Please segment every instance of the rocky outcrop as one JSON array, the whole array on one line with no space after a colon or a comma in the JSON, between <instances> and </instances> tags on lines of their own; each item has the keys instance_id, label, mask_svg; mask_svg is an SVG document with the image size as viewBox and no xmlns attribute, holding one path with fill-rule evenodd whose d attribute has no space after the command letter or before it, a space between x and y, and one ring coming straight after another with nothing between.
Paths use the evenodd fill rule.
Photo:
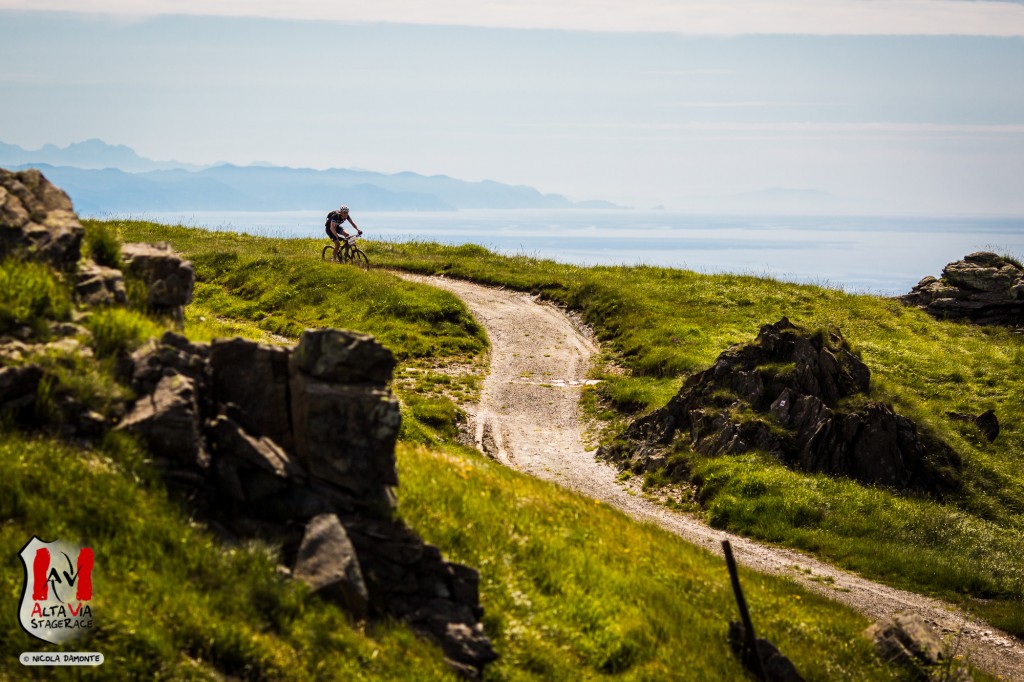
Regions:
<instances>
[{"instance_id":1,"label":"rocky outcrop","mask_svg":"<svg viewBox=\"0 0 1024 682\"><path fill-rule=\"evenodd\" d=\"M899 298L902 302L925 310L936 317L944 319L963 319L978 323L1018 326L1024 325L1024 272L1018 264L991 252L975 252L961 260L947 264L943 270L941 278L925 277L909 293Z\"/></svg>"},{"instance_id":2,"label":"rocky outcrop","mask_svg":"<svg viewBox=\"0 0 1024 682\"><path fill-rule=\"evenodd\" d=\"M89 260L79 267L74 292L79 302L86 306L93 307L107 305L122 305L126 303L126 293L123 274L119 269L99 265Z\"/></svg>"},{"instance_id":3,"label":"rocky outcrop","mask_svg":"<svg viewBox=\"0 0 1024 682\"><path fill-rule=\"evenodd\" d=\"M359 618L383 615L400 618L439 643L453 667L473 678L496 656L482 628L476 571L447 561L395 517L393 487L398 484L394 448L400 424L399 406L387 386L396 362L391 353L368 335L327 329L306 331L293 350L237 339L197 345L172 332L136 351L124 371L140 397L119 427L137 433L145 440L173 488L188 496L197 509L230 536L276 539L282 547L283 561L294 577Z\"/></svg>"},{"instance_id":4,"label":"rocky outcrop","mask_svg":"<svg viewBox=\"0 0 1024 682\"><path fill-rule=\"evenodd\" d=\"M144 282L147 288L147 304L153 310L159 313L167 313L181 320L182 308L191 302L195 278L193 267L190 262L184 260L167 244L126 243L121 246L121 256L126 274Z\"/></svg>"},{"instance_id":5,"label":"rocky outcrop","mask_svg":"<svg viewBox=\"0 0 1024 682\"><path fill-rule=\"evenodd\" d=\"M54 377L27 360L48 345L30 343L34 330L25 326L18 338L0 345L0 421L12 417L20 427L47 429L68 438L101 438L118 419L117 429L137 435L172 491L185 498L193 511L229 540L256 537L280 545L283 570L360 619L384 616L402 619L438 643L453 668L474 679L496 655L482 627L476 570L448 562L396 517L393 489L398 483L394 449L400 425L400 409L388 386L396 363L392 354L368 335L329 329L306 331L293 350L237 339L198 344L170 331L128 356L116 357L118 370L137 396L131 404L118 397L106 417L90 410L67 391L54 390ZM72 274L77 302L90 307L126 303L126 278L147 286L146 307L182 322L184 306L192 300L194 269L165 244L124 244L120 250L123 271L87 261L78 270L82 232L67 196L35 171L12 173L0 169L0 257L33 258ZM61 350L85 361L90 353L73 338L60 339ZM87 334L83 327L56 320L49 328L61 335Z\"/></svg>"},{"instance_id":6,"label":"rocky outcrop","mask_svg":"<svg viewBox=\"0 0 1024 682\"><path fill-rule=\"evenodd\" d=\"M193 380L182 374L171 374L161 378L152 394L144 396L137 401L133 409L117 428L137 434L143 439L150 453L156 456L186 467L201 466L206 458L199 436L199 415L196 386Z\"/></svg>"},{"instance_id":7,"label":"rocky outcrop","mask_svg":"<svg viewBox=\"0 0 1024 682\"><path fill-rule=\"evenodd\" d=\"M12 172L0 168L0 259L13 255L46 263L59 270L73 271L80 257L81 243L84 231L73 211L71 201L64 192L52 184L36 169Z\"/></svg>"},{"instance_id":8,"label":"rocky outcrop","mask_svg":"<svg viewBox=\"0 0 1024 682\"><path fill-rule=\"evenodd\" d=\"M783 318L780 322L762 327L755 342L734 347L721 354L710 369L687 378L680 392L663 408L634 422L619 441L602 449L601 454L637 471L656 469L666 464L668 455L677 447L690 447L707 457L758 450L770 454L795 469L852 477L860 482L942 495L958 488L960 459L950 447L922 432L911 420L895 413L889 405L867 399L871 373L838 332L809 334Z\"/></svg>"}]
</instances>

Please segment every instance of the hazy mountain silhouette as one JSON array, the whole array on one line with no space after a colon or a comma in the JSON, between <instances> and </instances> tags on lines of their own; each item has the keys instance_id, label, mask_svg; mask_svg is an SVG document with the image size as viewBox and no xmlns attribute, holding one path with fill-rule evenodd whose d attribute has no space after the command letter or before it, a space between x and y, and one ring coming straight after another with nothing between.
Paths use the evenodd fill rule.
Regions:
<instances>
[{"instance_id":1,"label":"hazy mountain silhouette","mask_svg":"<svg viewBox=\"0 0 1024 682\"><path fill-rule=\"evenodd\" d=\"M50 180L68 192L79 212L87 214L151 211L204 210L249 210L253 211L298 210L331 207L343 202L364 210L426 210L601 207L612 208L616 205L601 201L573 202L560 195L542 193L532 187L509 185L493 181L469 182L442 175L426 176L410 172L387 174L355 169L332 169L322 170L261 165L243 166L224 164L204 168L169 162L156 162L140 156L129 147L108 145L96 139L59 148L51 144L30 152L16 145L0 144L0 165L19 168L40 167Z\"/></svg>"}]
</instances>

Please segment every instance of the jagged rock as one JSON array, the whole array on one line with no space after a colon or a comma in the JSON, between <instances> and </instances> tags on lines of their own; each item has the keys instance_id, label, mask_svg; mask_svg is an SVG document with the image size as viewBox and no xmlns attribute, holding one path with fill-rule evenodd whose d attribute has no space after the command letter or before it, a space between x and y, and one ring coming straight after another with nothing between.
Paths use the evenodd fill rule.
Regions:
<instances>
[{"instance_id":1,"label":"jagged rock","mask_svg":"<svg viewBox=\"0 0 1024 682\"><path fill-rule=\"evenodd\" d=\"M481 675L483 667L498 657L480 624L467 606L443 599L435 599L408 617L410 624L416 629L434 639L441 647L449 664L469 679L478 679Z\"/></svg>"},{"instance_id":2,"label":"jagged rock","mask_svg":"<svg viewBox=\"0 0 1024 682\"><path fill-rule=\"evenodd\" d=\"M679 393L665 407L633 423L619 442L601 449L601 456L619 461L638 471L657 465L681 434L694 450L708 456L759 450L774 455L789 466L809 471L849 476L865 483L943 494L958 487L959 456L940 440L924 436L912 421L895 413L889 405L868 401L858 407L844 407L842 400L868 393L870 370L850 351L839 332L809 334L783 318L779 323L762 327L755 343L733 347L721 354L710 369L688 377Z\"/></svg>"},{"instance_id":3,"label":"jagged rock","mask_svg":"<svg viewBox=\"0 0 1024 682\"><path fill-rule=\"evenodd\" d=\"M383 384L390 376L391 365L385 363L388 373L379 368L347 366L346 361L365 363L367 358L389 359L391 355L372 348L383 349L372 337L345 332L330 334L308 331L303 333L291 359L291 413L296 454L313 476L352 492L354 496L384 510L393 507L389 488L397 484L394 450L401 420L398 402ZM378 383L341 383L339 377L372 377L384 379ZM347 354L346 349L362 347L358 352Z\"/></svg>"},{"instance_id":4,"label":"jagged rock","mask_svg":"<svg viewBox=\"0 0 1024 682\"><path fill-rule=\"evenodd\" d=\"M765 638L757 637L755 641L758 655L764 675L765 682L804 682L804 678L800 675L793 663L779 651L777 647ZM731 621L729 625L728 637L731 648L749 670L756 671L756 661L751 660L752 653L746 643L746 629L740 621Z\"/></svg>"},{"instance_id":5,"label":"jagged rock","mask_svg":"<svg viewBox=\"0 0 1024 682\"><path fill-rule=\"evenodd\" d=\"M215 342L206 347L170 333L133 354L130 371L133 386L142 396L121 428L137 430L153 445L154 454L184 451L185 443L167 443L167 429L201 445L203 436L187 434L199 422L211 447L208 467L202 449L178 460L191 468L189 496L198 501L228 537L237 538L257 536L278 541L291 574L360 618L379 614L403 619L440 644L453 668L474 678L495 655L480 623L478 575L473 569L445 562L437 548L427 544L394 516L392 488L397 482L394 448L400 422L399 406L386 385L395 362L391 354L366 335L334 330L305 332L295 350L262 345L242 339ZM173 474L188 477L179 467Z\"/></svg>"},{"instance_id":6,"label":"jagged rock","mask_svg":"<svg viewBox=\"0 0 1024 682\"><path fill-rule=\"evenodd\" d=\"M391 378L396 362L393 354L370 335L345 330L331 329L304 330L292 357L293 366L310 377L334 383L365 383L386 384Z\"/></svg>"},{"instance_id":7,"label":"jagged rock","mask_svg":"<svg viewBox=\"0 0 1024 682\"><path fill-rule=\"evenodd\" d=\"M989 442L993 442L998 436L1000 432L1000 425L997 416L993 410L988 410L978 415L967 414L954 412L947 412L947 416L957 421L969 422L975 424Z\"/></svg>"},{"instance_id":8,"label":"jagged rock","mask_svg":"<svg viewBox=\"0 0 1024 682\"><path fill-rule=\"evenodd\" d=\"M289 384L289 351L284 348L256 343L245 339L216 340L210 347L210 363L214 401L221 405L234 404L238 409L236 420L249 433L270 438L289 452L294 451L293 429L290 417Z\"/></svg>"},{"instance_id":9,"label":"jagged rock","mask_svg":"<svg viewBox=\"0 0 1024 682\"><path fill-rule=\"evenodd\" d=\"M123 274L119 269L107 267L89 261L79 268L75 290L75 295L80 302L88 306L95 306L115 304L125 304L126 297Z\"/></svg>"},{"instance_id":10,"label":"jagged rock","mask_svg":"<svg viewBox=\"0 0 1024 682\"><path fill-rule=\"evenodd\" d=\"M270 439L265 437L255 437L247 433L235 422L227 416L219 415L207 425L206 432L214 449L218 473L225 477L233 498L239 501L260 503L273 497L279 497L291 486L301 485L306 479L305 471L293 463L289 455Z\"/></svg>"},{"instance_id":11,"label":"jagged rock","mask_svg":"<svg viewBox=\"0 0 1024 682\"><path fill-rule=\"evenodd\" d=\"M195 381L181 374L172 374L161 378L152 394L138 400L131 411L116 428L140 435L150 451L155 456L186 466L192 466L205 461L205 450L202 446L199 429L199 417Z\"/></svg>"},{"instance_id":12,"label":"jagged rock","mask_svg":"<svg viewBox=\"0 0 1024 682\"><path fill-rule=\"evenodd\" d=\"M293 571L294 577L306 583L315 591L340 605L358 619L366 618L369 601L369 596L355 551L343 526L335 514L324 514L314 517L307 523Z\"/></svg>"},{"instance_id":13,"label":"jagged rock","mask_svg":"<svg viewBox=\"0 0 1024 682\"><path fill-rule=\"evenodd\" d=\"M64 192L52 184L36 169L14 172L0 169L0 259L15 254L49 264L58 270L71 271L75 268L80 256L81 242L84 231L73 211L72 203Z\"/></svg>"},{"instance_id":14,"label":"jagged rock","mask_svg":"<svg viewBox=\"0 0 1024 682\"><path fill-rule=\"evenodd\" d=\"M176 309L191 302L194 283L194 271L190 262L184 260L167 244L126 243L122 245L121 252L125 272L142 280L148 287L148 304L157 309Z\"/></svg>"},{"instance_id":15,"label":"jagged rock","mask_svg":"<svg viewBox=\"0 0 1024 682\"><path fill-rule=\"evenodd\" d=\"M926 277L913 287L910 293L900 297L901 302L919 307L939 318L965 319L982 324L997 324L1018 326L1024 324L1024 271L1014 263L994 253L988 252L978 252L966 256L963 260L950 263L945 266L941 279Z\"/></svg>"},{"instance_id":16,"label":"jagged rock","mask_svg":"<svg viewBox=\"0 0 1024 682\"><path fill-rule=\"evenodd\" d=\"M11 413L22 415L31 410L35 404L38 387L43 375L41 368L35 365L30 364L21 366L9 367L0 367L0 412Z\"/></svg>"},{"instance_id":17,"label":"jagged rock","mask_svg":"<svg viewBox=\"0 0 1024 682\"><path fill-rule=\"evenodd\" d=\"M357 552L372 602L384 612L407 621L416 629L438 642L453 668L471 678L478 677L483 667L497 657L480 623L483 614L478 595L479 574L472 568L444 561L436 547L426 544L405 525L395 520L344 517L342 521Z\"/></svg>"}]
</instances>

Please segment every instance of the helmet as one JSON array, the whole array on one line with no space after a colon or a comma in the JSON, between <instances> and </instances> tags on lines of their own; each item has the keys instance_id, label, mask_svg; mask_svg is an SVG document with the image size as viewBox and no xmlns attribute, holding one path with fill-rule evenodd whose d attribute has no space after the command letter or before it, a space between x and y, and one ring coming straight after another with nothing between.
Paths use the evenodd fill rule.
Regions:
<instances>
[{"instance_id":1,"label":"helmet","mask_svg":"<svg viewBox=\"0 0 1024 682\"><path fill-rule=\"evenodd\" d=\"M343 205L337 210L341 213L347 213L349 212L349 208L347 206Z\"/></svg>"}]
</instances>

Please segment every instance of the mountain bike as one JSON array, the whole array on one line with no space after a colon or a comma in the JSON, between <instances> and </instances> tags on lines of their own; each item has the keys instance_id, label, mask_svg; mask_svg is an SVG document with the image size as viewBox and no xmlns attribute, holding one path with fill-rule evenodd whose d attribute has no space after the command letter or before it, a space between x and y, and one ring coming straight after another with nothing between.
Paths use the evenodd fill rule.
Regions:
<instances>
[{"instance_id":1,"label":"mountain bike","mask_svg":"<svg viewBox=\"0 0 1024 682\"><path fill-rule=\"evenodd\" d=\"M341 238L341 245L337 251L334 250L334 244L327 244L322 250L321 256L324 261L330 260L341 263L347 263L355 265L364 269L368 269L370 264L366 255L356 244L357 237L353 235L346 238Z\"/></svg>"}]
</instances>

